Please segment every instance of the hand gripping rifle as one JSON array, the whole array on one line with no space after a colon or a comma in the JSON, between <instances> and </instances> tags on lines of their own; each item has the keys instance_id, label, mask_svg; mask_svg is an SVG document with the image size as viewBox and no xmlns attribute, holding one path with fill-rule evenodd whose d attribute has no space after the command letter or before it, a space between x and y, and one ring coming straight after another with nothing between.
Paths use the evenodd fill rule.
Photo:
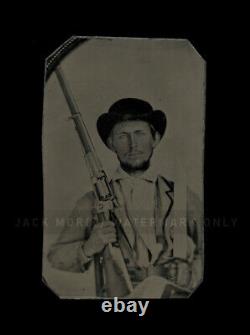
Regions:
<instances>
[{"instance_id":1,"label":"hand gripping rifle","mask_svg":"<svg viewBox=\"0 0 250 335\"><path fill-rule=\"evenodd\" d=\"M84 156L88 168L96 199L97 204L96 209L98 221L101 222L108 220L112 220L115 224L118 238L118 242L109 244L104 248L103 252L94 256L95 271L96 293L97 297L103 297L106 291L107 296L112 297L116 296L121 297L130 293L133 289L126 266L119 244L119 238L123 232L122 226L117 219L114 212L115 208L118 208L118 205L110 185L106 174L97 155L90 137L77 105L74 99L69 86L65 79L63 72L60 66L56 66L55 72L68 105L71 113L71 118L74 122L76 130L78 134L83 148Z\"/></svg>"}]
</instances>

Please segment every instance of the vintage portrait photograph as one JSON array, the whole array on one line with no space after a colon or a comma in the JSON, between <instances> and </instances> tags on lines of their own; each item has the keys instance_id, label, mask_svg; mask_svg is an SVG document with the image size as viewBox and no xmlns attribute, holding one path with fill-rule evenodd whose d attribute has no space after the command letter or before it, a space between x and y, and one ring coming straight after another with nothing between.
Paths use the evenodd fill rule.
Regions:
<instances>
[{"instance_id":1,"label":"vintage portrait photograph","mask_svg":"<svg viewBox=\"0 0 250 335\"><path fill-rule=\"evenodd\" d=\"M43 234L43 282L61 299L95 299L99 298L150 299L189 298L202 285L204 268L204 156L206 69L205 61L191 43L186 39L98 37L73 36L54 51L46 60L46 75L44 89L42 143L44 207Z\"/></svg>"}]
</instances>

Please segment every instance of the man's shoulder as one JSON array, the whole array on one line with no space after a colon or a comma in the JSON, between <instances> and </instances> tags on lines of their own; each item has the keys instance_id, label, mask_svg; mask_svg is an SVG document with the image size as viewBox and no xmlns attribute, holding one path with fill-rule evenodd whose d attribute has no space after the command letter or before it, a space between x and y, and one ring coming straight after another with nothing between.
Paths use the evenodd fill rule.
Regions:
<instances>
[{"instance_id":1,"label":"man's shoulder","mask_svg":"<svg viewBox=\"0 0 250 335\"><path fill-rule=\"evenodd\" d=\"M187 200L189 207L193 207L195 208L200 207L202 202L200 197L196 191L194 191L194 189L187 185ZM169 189L172 192L174 192L175 185L174 181L173 181L170 179L161 174L157 177L159 177L160 182L164 183Z\"/></svg>"}]
</instances>

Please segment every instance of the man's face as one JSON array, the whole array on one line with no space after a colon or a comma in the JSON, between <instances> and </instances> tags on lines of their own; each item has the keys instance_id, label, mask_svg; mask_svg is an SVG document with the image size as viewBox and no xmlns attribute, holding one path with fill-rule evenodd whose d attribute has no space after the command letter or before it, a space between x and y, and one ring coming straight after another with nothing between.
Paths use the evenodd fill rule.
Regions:
<instances>
[{"instance_id":1,"label":"man's face","mask_svg":"<svg viewBox=\"0 0 250 335\"><path fill-rule=\"evenodd\" d=\"M122 166L126 166L129 170L139 170L144 168L147 164L152 156L153 150L159 141L159 135L157 132L153 138L150 126L147 122L138 120L130 120L117 123L113 128L110 136L108 142L111 149L116 152L118 158Z\"/></svg>"}]
</instances>

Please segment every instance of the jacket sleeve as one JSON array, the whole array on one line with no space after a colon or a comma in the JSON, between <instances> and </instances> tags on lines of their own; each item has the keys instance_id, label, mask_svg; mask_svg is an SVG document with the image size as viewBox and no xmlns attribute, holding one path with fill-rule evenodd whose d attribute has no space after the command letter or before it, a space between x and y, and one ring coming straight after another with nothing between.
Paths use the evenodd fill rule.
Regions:
<instances>
[{"instance_id":1,"label":"jacket sleeve","mask_svg":"<svg viewBox=\"0 0 250 335\"><path fill-rule=\"evenodd\" d=\"M93 206L93 201L94 197L92 192L89 192L77 202L75 207L71 213L69 220L70 225L65 225L59 236L54 244L50 248L47 257L52 267L61 270L73 272L84 272L89 266L92 259L88 257L84 254L83 249L84 243L88 237L90 230L92 218L91 210Z\"/></svg>"},{"instance_id":2,"label":"jacket sleeve","mask_svg":"<svg viewBox=\"0 0 250 335\"><path fill-rule=\"evenodd\" d=\"M199 197L192 190L188 188L187 193L187 229L188 235L191 239L193 243L194 247L194 251L192 265L192 285L191 285L193 289L197 287L203 280L204 258L204 213L203 204Z\"/></svg>"}]
</instances>

